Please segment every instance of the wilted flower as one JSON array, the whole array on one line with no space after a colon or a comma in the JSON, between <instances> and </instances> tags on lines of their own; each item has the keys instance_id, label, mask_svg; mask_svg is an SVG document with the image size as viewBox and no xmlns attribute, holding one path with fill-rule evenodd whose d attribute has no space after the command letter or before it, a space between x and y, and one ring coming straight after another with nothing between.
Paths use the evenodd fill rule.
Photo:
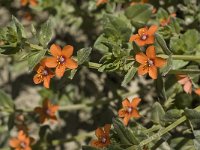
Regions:
<instances>
[{"instance_id":1,"label":"wilted flower","mask_svg":"<svg viewBox=\"0 0 200 150\"><path fill-rule=\"evenodd\" d=\"M147 27L141 28L138 30L138 34L135 34L131 36L129 41L131 42L134 41L140 46L143 46L149 44L153 44L155 39L154 35L157 30L158 27L156 25L152 25L149 29Z\"/></svg>"},{"instance_id":2,"label":"wilted flower","mask_svg":"<svg viewBox=\"0 0 200 150\"><path fill-rule=\"evenodd\" d=\"M50 47L50 51L53 56L54 57L50 57L46 58L46 62L45 63L47 67L52 68L56 68L55 72L56 76L61 77L63 76L66 69L66 68L70 69L74 69L78 67L78 65L76 61L71 58L74 49L73 46L69 45L65 46L61 51L61 47L55 44L54 44Z\"/></svg>"},{"instance_id":3,"label":"wilted flower","mask_svg":"<svg viewBox=\"0 0 200 150\"><path fill-rule=\"evenodd\" d=\"M139 75L143 75L147 73L148 73L151 78L153 79L157 79L157 67L161 67L165 65L166 61L165 59L158 57L156 57L155 47L153 46L149 46L146 51L146 55L142 52L136 54L135 59L137 62L141 64L138 68L138 73Z\"/></svg>"},{"instance_id":4,"label":"wilted flower","mask_svg":"<svg viewBox=\"0 0 200 150\"><path fill-rule=\"evenodd\" d=\"M190 78L188 77L190 76L184 75L177 75L178 80L178 84L179 83L183 86L183 90L187 93L191 94L192 92L192 82Z\"/></svg>"},{"instance_id":5,"label":"wilted flower","mask_svg":"<svg viewBox=\"0 0 200 150\"><path fill-rule=\"evenodd\" d=\"M139 111L138 113L137 107L141 100L140 98L135 98L130 102L126 97L126 99L122 101L122 104L123 108L118 111L118 114L120 118L123 118L123 122L126 127L129 121L132 117L135 118L139 118L140 116Z\"/></svg>"},{"instance_id":6,"label":"wilted flower","mask_svg":"<svg viewBox=\"0 0 200 150\"><path fill-rule=\"evenodd\" d=\"M98 139L96 140L92 140L91 142L91 146L98 147L98 148L102 148L108 146L110 143L110 139L109 134L111 126L110 124L106 124L103 128L97 128L95 131L95 135L96 135Z\"/></svg>"},{"instance_id":7,"label":"wilted flower","mask_svg":"<svg viewBox=\"0 0 200 150\"><path fill-rule=\"evenodd\" d=\"M40 115L40 123L44 123L45 121L49 119L53 120L57 120L55 113L57 112L59 106L57 105L50 104L52 103L47 99L43 101L43 106L41 107L36 107L34 111Z\"/></svg>"}]
</instances>

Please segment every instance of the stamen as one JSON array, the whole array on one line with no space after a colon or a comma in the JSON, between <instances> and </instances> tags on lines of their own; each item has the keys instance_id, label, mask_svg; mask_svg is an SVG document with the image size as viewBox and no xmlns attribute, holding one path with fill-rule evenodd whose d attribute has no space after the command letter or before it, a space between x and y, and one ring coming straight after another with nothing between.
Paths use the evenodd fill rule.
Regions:
<instances>
[{"instance_id":1,"label":"stamen","mask_svg":"<svg viewBox=\"0 0 200 150\"><path fill-rule=\"evenodd\" d=\"M26 147L26 143L22 142L20 144L21 148L25 148Z\"/></svg>"},{"instance_id":2,"label":"stamen","mask_svg":"<svg viewBox=\"0 0 200 150\"><path fill-rule=\"evenodd\" d=\"M58 57L57 61L60 65L61 64L65 63L65 58L63 56L59 56L61 57Z\"/></svg>"},{"instance_id":3,"label":"stamen","mask_svg":"<svg viewBox=\"0 0 200 150\"><path fill-rule=\"evenodd\" d=\"M133 107L128 107L127 110L128 113L131 113L133 109L131 108Z\"/></svg>"},{"instance_id":4,"label":"stamen","mask_svg":"<svg viewBox=\"0 0 200 150\"><path fill-rule=\"evenodd\" d=\"M140 37L142 41L143 40L146 40L148 37L148 35L144 34Z\"/></svg>"},{"instance_id":5,"label":"stamen","mask_svg":"<svg viewBox=\"0 0 200 150\"><path fill-rule=\"evenodd\" d=\"M42 73L43 76L47 76L48 75L48 71L44 69Z\"/></svg>"},{"instance_id":6,"label":"stamen","mask_svg":"<svg viewBox=\"0 0 200 150\"><path fill-rule=\"evenodd\" d=\"M106 138L104 137L102 137L101 142L104 143L106 142Z\"/></svg>"},{"instance_id":7,"label":"stamen","mask_svg":"<svg viewBox=\"0 0 200 150\"><path fill-rule=\"evenodd\" d=\"M153 66L154 64L154 62L152 60L148 59L147 62L148 66Z\"/></svg>"}]
</instances>

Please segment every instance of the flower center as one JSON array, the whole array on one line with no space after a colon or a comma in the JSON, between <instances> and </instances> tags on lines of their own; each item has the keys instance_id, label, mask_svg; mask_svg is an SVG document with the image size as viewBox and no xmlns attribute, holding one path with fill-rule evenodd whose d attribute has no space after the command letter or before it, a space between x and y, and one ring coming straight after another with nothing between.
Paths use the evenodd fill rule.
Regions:
<instances>
[{"instance_id":1,"label":"flower center","mask_svg":"<svg viewBox=\"0 0 200 150\"><path fill-rule=\"evenodd\" d=\"M101 142L104 143L106 142L106 138L104 137L102 137Z\"/></svg>"},{"instance_id":2,"label":"flower center","mask_svg":"<svg viewBox=\"0 0 200 150\"><path fill-rule=\"evenodd\" d=\"M153 66L154 64L154 62L152 60L148 59L147 62L148 66Z\"/></svg>"},{"instance_id":3,"label":"flower center","mask_svg":"<svg viewBox=\"0 0 200 150\"><path fill-rule=\"evenodd\" d=\"M51 115L52 111L51 113L51 110L47 109L46 112L47 115Z\"/></svg>"},{"instance_id":4,"label":"flower center","mask_svg":"<svg viewBox=\"0 0 200 150\"><path fill-rule=\"evenodd\" d=\"M65 58L62 56L61 55L58 59L58 63L61 64L65 63Z\"/></svg>"},{"instance_id":5,"label":"flower center","mask_svg":"<svg viewBox=\"0 0 200 150\"><path fill-rule=\"evenodd\" d=\"M141 36L141 40L146 40L148 36L149 35L144 34Z\"/></svg>"},{"instance_id":6,"label":"flower center","mask_svg":"<svg viewBox=\"0 0 200 150\"><path fill-rule=\"evenodd\" d=\"M26 147L26 143L25 142L21 142L20 144L21 148L25 148Z\"/></svg>"},{"instance_id":7,"label":"flower center","mask_svg":"<svg viewBox=\"0 0 200 150\"><path fill-rule=\"evenodd\" d=\"M47 76L48 75L48 71L44 69L42 73L43 76Z\"/></svg>"},{"instance_id":8,"label":"flower center","mask_svg":"<svg viewBox=\"0 0 200 150\"><path fill-rule=\"evenodd\" d=\"M128 113L131 113L133 109L132 107L128 107L127 110Z\"/></svg>"}]
</instances>

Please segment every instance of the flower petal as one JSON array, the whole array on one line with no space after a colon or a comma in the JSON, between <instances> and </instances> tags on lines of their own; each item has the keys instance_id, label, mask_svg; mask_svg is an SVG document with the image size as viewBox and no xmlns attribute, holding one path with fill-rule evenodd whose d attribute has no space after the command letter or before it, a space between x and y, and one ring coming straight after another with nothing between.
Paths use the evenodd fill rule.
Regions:
<instances>
[{"instance_id":1,"label":"flower petal","mask_svg":"<svg viewBox=\"0 0 200 150\"><path fill-rule=\"evenodd\" d=\"M179 80L178 81L179 84L184 85L185 84L190 80L188 76L186 76L182 77L178 76Z\"/></svg>"},{"instance_id":2,"label":"flower petal","mask_svg":"<svg viewBox=\"0 0 200 150\"><path fill-rule=\"evenodd\" d=\"M147 44L146 41L147 40L136 39L135 41L139 46L143 46Z\"/></svg>"},{"instance_id":3,"label":"flower petal","mask_svg":"<svg viewBox=\"0 0 200 150\"><path fill-rule=\"evenodd\" d=\"M152 35L148 36L148 37L145 41L146 44L153 44L155 40L155 37Z\"/></svg>"},{"instance_id":4,"label":"flower petal","mask_svg":"<svg viewBox=\"0 0 200 150\"><path fill-rule=\"evenodd\" d=\"M130 119L130 115L126 115L123 120L124 125L127 126Z\"/></svg>"},{"instance_id":5,"label":"flower petal","mask_svg":"<svg viewBox=\"0 0 200 150\"><path fill-rule=\"evenodd\" d=\"M143 34L147 34L148 28L146 27L142 28L141 27L138 31L139 36L142 36Z\"/></svg>"},{"instance_id":6,"label":"flower petal","mask_svg":"<svg viewBox=\"0 0 200 150\"><path fill-rule=\"evenodd\" d=\"M106 136L109 136L111 125L112 124L105 124L104 129Z\"/></svg>"},{"instance_id":7,"label":"flower petal","mask_svg":"<svg viewBox=\"0 0 200 150\"><path fill-rule=\"evenodd\" d=\"M68 45L64 47L62 51L62 56L64 56L66 58L70 58L72 55L74 50L73 46L69 45Z\"/></svg>"},{"instance_id":8,"label":"flower petal","mask_svg":"<svg viewBox=\"0 0 200 150\"><path fill-rule=\"evenodd\" d=\"M57 58L53 57L48 57L47 59L46 57L45 64L48 68L55 68L57 65Z\"/></svg>"},{"instance_id":9,"label":"flower petal","mask_svg":"<svg viewBox=\"0 0 200 150\"><path fill-rule=\"evenodd\" d=\"M21 0L20 2L22 6L24 6L28 4L28 0Z\"/></svg>"},{"instance_id":10,"label":"flower petal","mask_svg":"<svg viewBox=\"0 0 200 150\"><path fill-rule=\"evenodd\" d=\"M38 74L36 74L33 78L33 82L36 84L38 84L42 82L43 80L43 78L40 78L42 77Z\"/></svg>"},{"instance_id":11,"label":"flower petal","mask_svg":"<svg viewBox=\"0 0 200 150\"><path fill-rule=\"evenodd\" d=\"M131 36L129 40L129 42L132 42L136 40L136 39L140 39L140 36L137 34L135 34Z\"/></svg>"},{"instance_id":12,"label":"flower petal","mask_svg":"<svg viewBox=\"0 0 200 150\"><path fill-rule=\"evenodd\" d=\"M66 65L65 63L66 68L72 69L76 69L78 66L77 62L74 60L70 58L69 57L66 61Z\"/></svg>"},{"instance_id":13,"label":"flower petal","mask_svg":"<svg viewBox=\"0 0 200 150\"><path fill-rule=\"evenodd\" d=\"M157 67L153 66L150 66L149 69L149 76L153 79L157 79Z\"/></svg>"},{"instance_id":14,"label":"flower petal","mask_svg":"<svg viewBox=\"0 0 200 150\"><path fill-rule=\"evenodd\" d=\"M154 65L157 67L163 67L166 63L166 59L160 58L161 57L156 57L154 60Z\"/></svg>"},{"instance_id":15,"label":"flower petal","mask_svg":"<svg viewBox=\"0 0 200 150\"><path fill-rule=\"evenodd\" d=\"M30 5L35 6L38 4L36 0L30 0L29 3L30 1Z\"/></svg>"},{"instance_id":16,"label":"flower petal","mask_svg":"<svg viewBox=\"0 0 200 150\"><path fill-rule=\"evenodd\" d=\"M9 145L14 148L18 147L20 145L20 141L16 138L11 138L13 139L9 140Z\"/></svg>"},{"instance_id":17,"label":"flower petal","mask_svg":"<svg viewBox=\"0 0 200 150\"><path fill-rule=\"evenodd\" d=\"M125 116L126 112L126 110L122 108L122 110L121 108L118 112L118 116L121 118Z\"/></svg>"},{"instance_id":18,"label":"flower petal","mask_svg":"<svg viewBox=\"0 0 200 150\"><path fill-rule=\"evenodd\" d=\"M130 102L127 98L122 101L122 106L125 107L129 107L130 106Z\"/></svg>"},{"instance_id":19,"label":"flower petal","mask_svg":"<svg viewBox=\"0 0 200 150\"><path fill-rule=\"evenodd\" d=\"M59 65L58 67L57 65L55 72L56 76L60 78L61 77L63 76L66 68L65 65Z\"/></svg>"},{"instance_id":20,"label":"flower petal","mask_svg":"<svg viewBox=\"0 0 200 150\"><path fill-rule=\"evenodd\" d=\"M137 98L133 98L132 102L131 100L131 105L133 108L137 108L137 107L141 100L140 98L136 97Z\"/></svg>"},{"instance_id":21,"label":"flower petal","mask_svg":"<svg viewBox=\"0 0 200 150\"><path fill-rule=\"evenodd\" d=\"M97 128L95 131L95 135L99 138L102 138L100 137L104 136L104 132L103 132L102 128Z\"/></svg>"},{"instance_id":22,"label":"flower petal","mask_svg":"<svg viewBox=\"0 0 200 150\"><path fill-rule=\"evenodd\" d=\"M138 68L138 75L143 75L147 73L148 71L148 67L145 65L140 65Z\"/></svg>"},{"instance_id":23,"label":"flower petal","mask_svg":"<svg viewBox=\"0 0 200 150\"><path fill-rule=\"evenodd\" d=\"M137 109L133 109L132 113L132 117L136 118L140 118L141 117Z\"/></svg>"},{"instance_id":24,"label":"flower petal","mask_svg":"<svg viewBox=\"0 0 200 150\"><path fill-rule=\"evenodd\" d=\"M153 46L149 46L146 50L146 54L148 58L153 59L156 57L155 47Z\"/></svg>"},{"instance_id":25,"label":"flower petal","mask_svg":"<svg viewBox=\"0 0 200 150\"><path fill-rule=\"evenodd\" d=\"M187 81L183 87L184 91L187 93L191 94L192 92L192 84L190 80L188 82Z\"/></svg>"},{"instance_id":26,"label":"flower petal","mask_svg":"<svg viewBox=\"0 0 200 150\"><path fill-rule=\"evenodd\" d=\"M50 80L50 76L46 76L45 78L44 76L44 80L43 84L45 88L49 88Z\"/></svg>"},{"instance_id":27,"label":"flower petal","mask_svg":"<svg viewBox=\"0 0 200 150\"><path fill-rule=\"evenodd\" d=\"M148 59L148 58L144 53L140 52L141 53L137 53L135 57L135 60L141 64L146 64L146 63Z\"/></svg>"},{"instance_id":28,"label":"flower petal","mask_svg":"<svg viewBox=\"0 0 200 150\"><path fill-rule=\"evenodd\" d=\"M52 56L57 57L57 56L61 56L61 47L59 45L55 44L53 44L52 46L51 44L50 51L52 55Z\"/></svg>"},{"instance_id":29,"label":"flower petal","mask_svg":"<svg viewBox=\"0 0 200 150\"><path fill-rule=\"evenodd\" d=\"M148 35L151 35L155 34L156 30L157 32L158 26L156 25L152 25L147 32L148 32Z\"/></svg>"},{"instance_id":30,"label":"flower petal","mask_svg":"<svg viewBox=\"0 0 200 150\"><path fill-rule=\"evenodd\" d=\"M95 147L99 147L99 143L101 143L97 140L92 140L90 143L91 146Z\"/></svg>"}]
</instances>

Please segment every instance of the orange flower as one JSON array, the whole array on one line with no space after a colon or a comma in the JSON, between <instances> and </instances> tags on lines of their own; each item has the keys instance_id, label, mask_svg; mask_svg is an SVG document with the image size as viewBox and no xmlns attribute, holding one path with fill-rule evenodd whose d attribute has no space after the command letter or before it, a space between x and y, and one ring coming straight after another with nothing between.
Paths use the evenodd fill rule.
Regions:
<instances>
[{"instance_id":1,"label":"orange flower","mask_svg":"<svg viewBox=\"0 0 200 150\"><path fill-rule=\"evenodd\" d=\"M156 57L155 47L153 46L149 46L146 51L146 55L142 52L136 54L135 59L135 60L141 64L138 68L138 73L139 75L143 75L147 73L148 73L151 78L153 79L157 79L157 67L161 67L165 65L166 61L165 59L158 57Z\"/></svg>"},{"instance_id":2,"label":"orange flower","mask_svg":"<svg viewBox=\"0 0 200 150\"><path fill-rule=\"evenodd\" d=\"M23 131L19 131L18 134L17 138L13 138L9 141L9 145L16 150L32 150L30 146L31 141L29 137L26 135L25 135Z\"/></svg>"},{"instance_id":3,"label":"orange flower","mask_svg":"<svg viewBox=\"0 0 200 150\"><path fill-rule=\"evenodd\" d=\"M21 5L24 6L30 3L30 5L34 6L38 5L38 1L36 0L21 0Z\"/></svg>"},{"instance_id":4,"label":"orange flower","mask_svg":"<svg viewBox=\"0 0 200 150\"><path fill-rule=\"evenodd\" d=\"M103 128L97 128L95 131L95 135L96 135L98 139L96 140L92 140L91 142L91 146L101 148L108 146L110 143L110 139L109 134L111 126L110 124L106 124Z\"/></svg>"},{"instance_id":5,"label":"orange flower","mask_svg":"<svg viewBox=\"0 0 200 150\"><path fill-rule=\"evenodd\" d=\"M108 2L108 0L97 0L96 5L97 6L104 4Z\"/></svg>"},{"instance_id":6,"label":"orange flower","mask_svg":"<svg viewBox=\"0 0 200 150\"><path fill-rule=\"evenodd\" d=\"M41 107L36 107L34 111L40 115L40 123L44 123L47 119L56 120L57 120L56 116L55 115L56 111L57 111L59 106L57 105L50 104L52 103L47 99L43 101L43 106Z\"/></svg>"},{"instance_id":7,"label":"orange flower","mask_svg":"<svg viewBox=\"0 0 200 150\"><path fill-rule=\"evenodd\" d=\"M123 122L126 127L129 121L132 117L135 118L139 118L140 116L139 111L138 113L137 107L141 100L140 98L134 98L131 103L126 97L126 99L122 101L122 104L123 108L118 111L118 114L120 118L124 118L123 121Z\"/></svg>"},{"instance_id":8,"label":"orange flower","mask_svg":"<svg viewBox=\"0 0 200 150\"><path fill-rule=\"evenodd\" d=\"M192 92L192 82L190 78L188 77L190 76L184 75L177 75L178 80L178 84L179 82L182 86L183 84L183 90L187 93L191 94Z\"/></svg>"},{"instance_id":9,"label":"orange flower","mask_svg":"<svg viewBox=\"0 0 200 150\"><path fill-rule=\"evenodd\" d=\"M73 53L73 47L70 45L65 46L62 50L61 50L60 46L59 46L55 44L54 44L50 47L50 51L53 56L54 57L49 57L45 63L47 67L52 68L56 68L56 72L55 70L56 76L61 77L63 76L66 68L70 69L74 69L78 67L78 65L76 61L71 58L71 57Z\"/></svg>"},{"instance_id":10,"label":"orange flower","mask_svg":"<svg viewBox=\"0 0 200 150\"><path fill-rule=\"evenodd\" d=\"M37 84L41 84L39 83L43 82L44 87L49 88L50 80L54 75L54 74L50 69L45 66L46 59L44 59L40 62L40 66L39 64L35 69L37 73L33 78L34 83Z\"/></svg>"},{"instance_id":11,"label":"orange flower","mask_svg":"<svg viewBox=\"0 0 200 150\"><path fill-rule=\"evenodd\" d=\"M153 44L155 39L154 36L155 33L158 27L156 25L152 25L149 29L146 27L142 28L138 30L138 34L135 34L131 36L129 41L131 42L134 41L140 46L143 46L149 44Z\"/></svg>"},{"instance_id":12,"label":"orange flower","mask_svg":"<svg viewBox=\"0 0 200 150\"><path fill-rule=\"evenodd\" d=\"M148 0L142 0L139 2L133 2L135 1L131 2L130 6L131 5L132 6L136 4L140 4L139 3L141 4L148 3Z\"/></svg>"},{"instance_id":13,"label":"orange flower","mask_svg":"<svg viewBox=\"0 0 200 150\"><path fill-rule=\"evenodd\" d=\"M200 88L197 88L195 91L196 94L199 95L200 95Z\"/></svg>"}]
</instances>

